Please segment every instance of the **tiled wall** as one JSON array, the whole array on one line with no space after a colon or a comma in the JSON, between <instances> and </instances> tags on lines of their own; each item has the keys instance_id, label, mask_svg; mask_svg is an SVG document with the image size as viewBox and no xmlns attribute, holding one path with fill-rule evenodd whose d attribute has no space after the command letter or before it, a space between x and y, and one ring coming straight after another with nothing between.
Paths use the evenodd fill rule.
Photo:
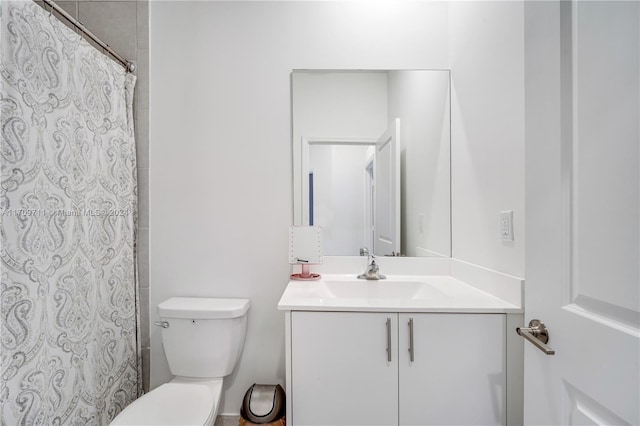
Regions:
<instances>
[{"instance_id":1,"label":"tiled wall","mask_svg":"<svg viewBox=\"0 0 640 426\"><path fill-rule=\"evenodd\" d=\"M149 225L148 197L149 155L149 84L148 80L149 50L148 0L130 1L79 0L55 2L123 57L135 63L137 80L134 98L134 109L138 170L138 271L140 290L142 355L143 359L143 384L145 391L149 389L150 354L148 300L149 302L149 252L148 247Z\"/></svg>"}]
</instances>

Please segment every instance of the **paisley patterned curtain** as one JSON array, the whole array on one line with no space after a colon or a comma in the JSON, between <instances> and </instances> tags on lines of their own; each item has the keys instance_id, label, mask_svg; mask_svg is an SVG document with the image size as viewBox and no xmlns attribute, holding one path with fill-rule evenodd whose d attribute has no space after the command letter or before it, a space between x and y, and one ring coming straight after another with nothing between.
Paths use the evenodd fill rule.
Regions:
<instances>
[{"instance_id":1,"label":"paisley patterned curtain","mask_svg":"<svg viewBox=\"0 0 640 426\"><path fill-rule=\"evenodd\" d=\"M1 32L0 37L1 189L0 197L1 277L1 343L0 420L2 425L105 425L140 393L137 294L135 259L136 199L136 167L132 107L135 78L32 1L2 1L0 7Z\"/></svg>"}]
</instances>

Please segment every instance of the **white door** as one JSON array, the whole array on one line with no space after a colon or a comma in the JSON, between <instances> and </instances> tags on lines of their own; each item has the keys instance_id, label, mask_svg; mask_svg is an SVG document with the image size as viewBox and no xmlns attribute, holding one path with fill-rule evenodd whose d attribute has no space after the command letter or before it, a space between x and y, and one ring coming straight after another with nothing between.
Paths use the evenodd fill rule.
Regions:
<instances>
[{"instance_id":1,"label":"white door","mask_svg":"<svg viewBox=\"0 0 640 426\"><path fill-rule=\"evenodd\" d=\"M529 342L525 342L525 384L524 421L530 425L606 424L611 425L640 424L640 387L639 192L639 99L640 2L581 2L525 2L526 196L526 281L525 322L535 319L543 320L549 331L549 345L556 355L546 355Z\"/></svg>"},{"instance_id":2,"label":"white door","mask_svg":"<svg viewBox=\"0 0 640 426\"><path fill-rule=\"evenodd\" d=\"M374 175L375 213L374 251L375 255L389 255L400 252L400 118L391 121L388 128L379 139L376 144Z\"/></svg>"},{"instance_id":3,"label":"white door","mask_svg":"<svg viewBox=\"0 0 640 426\"><path fill-rule=\"evenodd\" d=\"M364 204L363 209L364 213L363 224L363 246L369 248L373 248L374 234L374 197L375 199L374 190L374 162L375 155L373 155L365 162L363 183L364 187Z\"/></svg>"}]
</instances>

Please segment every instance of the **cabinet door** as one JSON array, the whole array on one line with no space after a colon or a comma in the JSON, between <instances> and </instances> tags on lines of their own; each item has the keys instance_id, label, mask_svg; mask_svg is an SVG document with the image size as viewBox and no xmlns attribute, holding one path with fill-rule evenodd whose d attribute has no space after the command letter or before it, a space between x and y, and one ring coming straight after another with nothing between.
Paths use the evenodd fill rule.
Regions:
<instances>
[{"instance_id":1,"label":"cabinet door","mask_svg":"<svg viewBox=\"0 0 640 426\"><path fill-rule=\"evenodd\" d=\"M292 351L291 356L292 388L289 395L292 400L292 424L297 426L314 425L367 425L397 425L398 401L397 314L375 313L311 312L293 312L291 325ZM388 343L392 360L388 360L387 347Z\"/></svg>"},{"instance_id":2,"label":"cabinet door","mask_svg":"<svg viewBox=\"0 0 640 426\"><path fill-rule=\"evenodd\" d=\"M399 314L399 425L500 425L506 423L506 393L505 315L501 314ZM410 335L409 322L413 319L413 334L414 362L410 360Z\"/></svg>"}]
</instances>

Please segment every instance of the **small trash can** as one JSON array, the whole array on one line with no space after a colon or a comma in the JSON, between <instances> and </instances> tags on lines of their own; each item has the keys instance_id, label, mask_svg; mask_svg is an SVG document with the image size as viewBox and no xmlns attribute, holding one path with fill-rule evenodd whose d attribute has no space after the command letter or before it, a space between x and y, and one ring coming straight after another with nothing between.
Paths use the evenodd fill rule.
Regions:
<instances>
[{"instance_id":1,"label":"small trash can","mask_svg":"<svg viewBox=\"0 0 640 426\"><path fill-rule=\"evenodd\" d=\"M240 412L239 426L243 426L256 425L285 426L286 400L284 389L279 385L269 385L253 384L245 394Z\"/></svg>"}]
</instances>

